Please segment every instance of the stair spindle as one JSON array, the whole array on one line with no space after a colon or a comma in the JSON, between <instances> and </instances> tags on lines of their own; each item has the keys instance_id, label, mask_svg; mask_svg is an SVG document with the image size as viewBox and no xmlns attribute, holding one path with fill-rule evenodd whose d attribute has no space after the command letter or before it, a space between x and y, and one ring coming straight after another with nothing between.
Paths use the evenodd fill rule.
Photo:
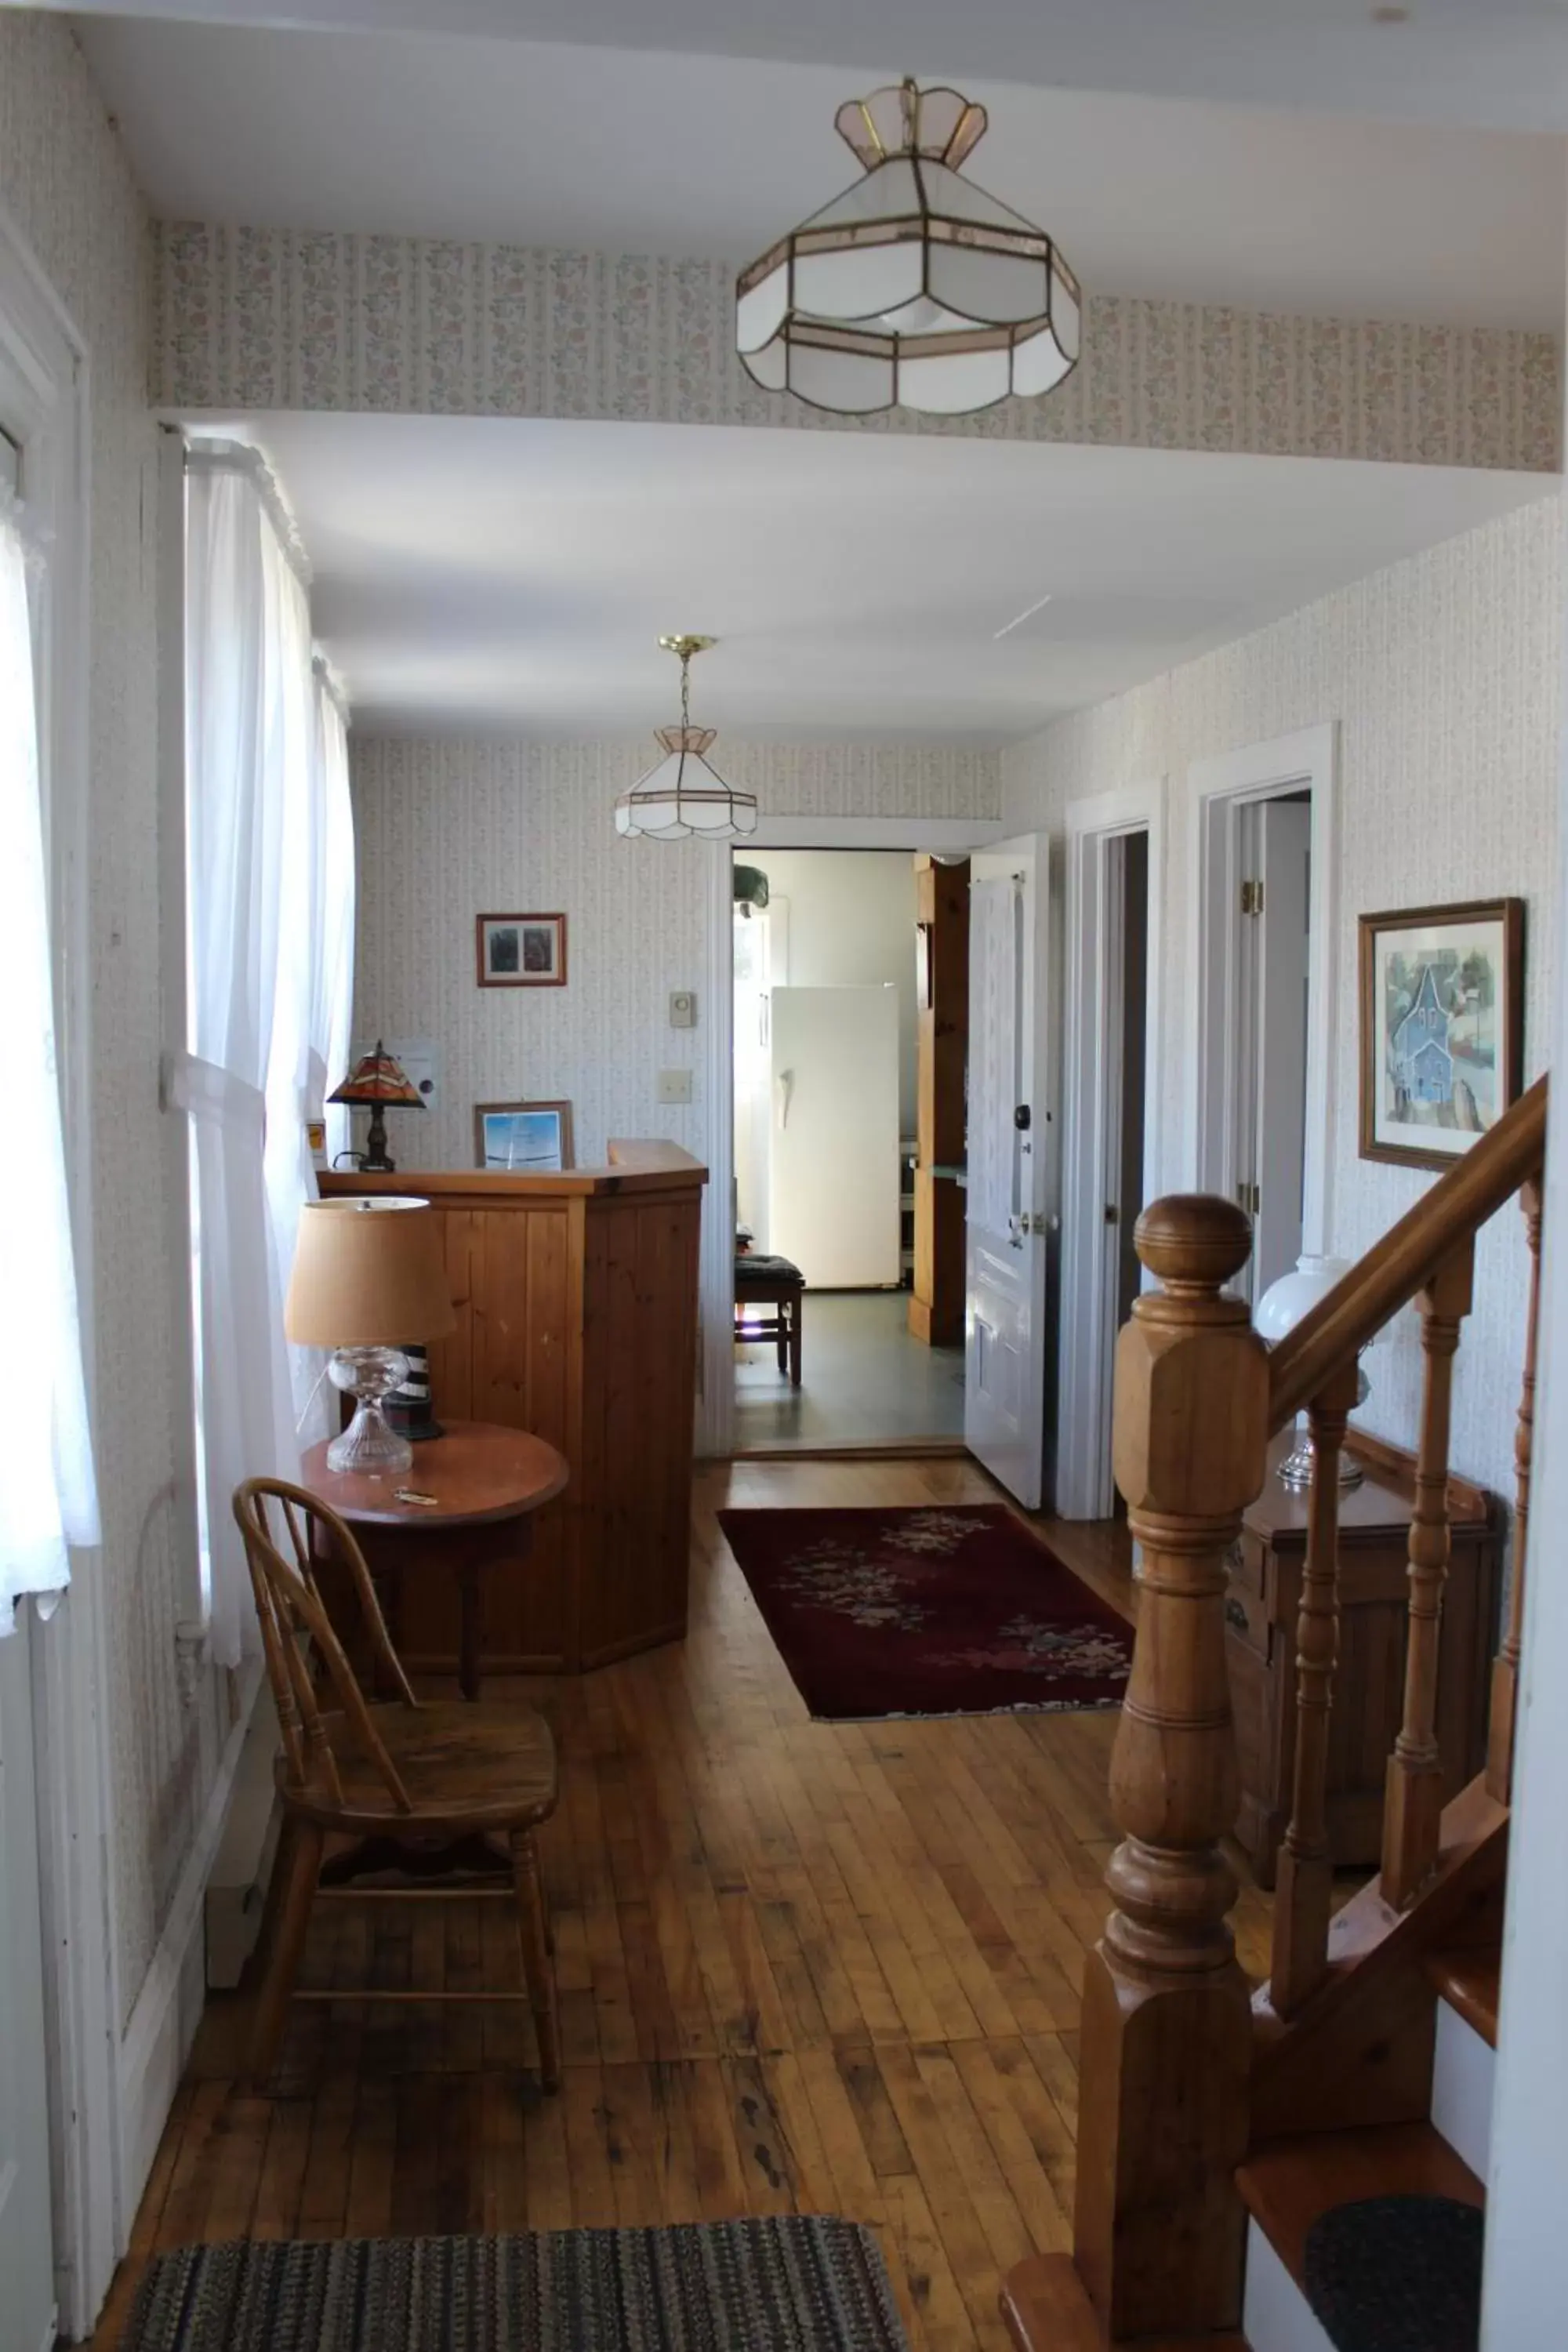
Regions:
<instances>
[{"instance_id":1,"label":"stair spindle","mask_svg":"<svg viewBox=\"0 0 1568 2352\"><path fill-rule=\"evenodd\" d=\"M1447 1497L1453 1366L1462 1319L1470 1310L1473 1288L1473 1235L1447 1259L1416 1298L1423 1323L1424 1385L1409 1549L1409 1595L1403 1721L1388 1767L1382 1865L1382 1895L1395 1909L1406 1909L1431 1874L1437 1861L1443 1795L1436 1715L1442 1602L1450 1550Z\"/></svg>"},{"instance_id":2,"label":"stair spindle","mask_svg":"<svg viewBox=\"0 0 1568 2352\"><path fill-rule=\"evenodd\" d=\"M1291 1814L1279 1858L1269 1996L1277 2014L1289 2017L1309 1999L1327 1975L1327 1943L1332 1888L1332 1859L1328 1832L1326 1791L1331 1714L1339 1630L1338 1560L1339 1464L1350 1410L1356 1401L1358 1369L1354 1359L1330 1381L1309 1408L1314 1451L1314 1472L1309 1496L1309 1526L1297 1627L1297 1714Z\"/></svg>"},{"instance_id":3,"label":"stair spindle","mask_svg":"<svg viewBox=\"0 0 1568 2352\"><path fill-rule=\"evenodd\" d=\"M1106 1872L1115 1907L1085 1968L1074 2257L1109 2340L1234 2328L1239 2315L1244 2219L1233 2177L1247 2146L1252 2016L1228 1916L1238 1888L1220 1847L1237 1810L1238 1780L1225 1643L1226 1557L1265 1475L1268 1360L1244 1303L1223 1293L1249 1254L1250 1223L1238 1209L1215 1198L1177 1197L1152 1203L1135 1228L1139 1256L1164 1286L1139 1297L1117 1343L1114 1472L1142 1559L1135 1654L1111 1761L1111 1811L1123 1838Z\"/></svg>"},{"instance_id":4,"label":"stair spindle","mask_svg":"<svg viewBox=\"0 0 1568 2352\"><path fill-rule=\"evenodd\" d=\"M1507 1631L1492 1669L1487 1780L1489 1793L1500 1803L1508 1803L1510 1793L1528 1551L1536 1376L1541 1256L1542 1184L1539 1178L1527 1182L1520 1192L1531 1259L1525 1353L1515 1441L1516 1494L1512 1547L1512 1569Z\"/></svg>"}]
</instances>

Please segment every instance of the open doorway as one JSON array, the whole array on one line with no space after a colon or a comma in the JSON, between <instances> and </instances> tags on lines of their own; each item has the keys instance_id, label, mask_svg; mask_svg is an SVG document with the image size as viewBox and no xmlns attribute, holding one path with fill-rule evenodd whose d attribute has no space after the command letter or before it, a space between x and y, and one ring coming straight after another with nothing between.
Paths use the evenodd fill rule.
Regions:
<instances>
[{"instance_id":1,"label":"open doorway","mask_svg":"<svg viewBox=\"0 0 1568 2352\"><path fill-rule=\"evenodd\" d=\"M931 926L922 919L921 873L931 863L906 850L744 849L733 856L733 1073L736 1255L734 1440L739 1454L962 1445L963 1418L962 1320L951 1330L916 1297L917 1265L931 1255L931 1219L955 1192L962 1252L962 1164L944 1165L942 1179L921 1149L922 1086L929 1093L929 993L934 984Z\"/></svg>"},{"instance_id":2,"label":"open doorway","mask_svg":"<svg viewBox=\"0 0 1568 2352\"><path fill-rule=\"evenodd\" d=\"M1138 1216L1156 1188L1163 787L1154 782L1074 805L1068 813L1067 1085L1057 1507L1063 1518L1106 1519L1117 1507L1110 1464L1115 1340L1142 1283L1133 1236Z\"/></svg>"},{"instance_id":3,"label":"open doorway","mask_svg":"<svg viewBox=\"0 0 1568 2352\"><path fill-rule=\"evenodd\" d=\"M1325 726L1237 751L1192 770L1194 838L1194 950L1196 1094L1194 1173L1197 1188L1234 1200L1253 1220L1253 1249L1234 1289L1252 1303L1303 1254L1321 1251L1327 1214L1326 1177L1331 1160L1327 1052L1333 1027L1331 873L1336 787L1335 731Z\"/></svg>"}]
</instances>

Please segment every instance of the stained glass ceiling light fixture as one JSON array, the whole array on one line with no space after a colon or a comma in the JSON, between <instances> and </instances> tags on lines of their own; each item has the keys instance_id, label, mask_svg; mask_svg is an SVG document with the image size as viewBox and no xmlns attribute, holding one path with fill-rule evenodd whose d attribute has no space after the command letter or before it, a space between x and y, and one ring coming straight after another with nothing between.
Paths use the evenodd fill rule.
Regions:
<instances>
[{"instance_id":1,"label":"stained glass ceiling light fixture","mask_svg":"<svg viewBox=\"0 0 1568 2352\"><path fill-rule=\"evenodd\" d=\"M755 796L726 784L704 757L717 738L714 730L692 727L689 719L689 665L695 655L711 647L717 640L699 634L661 635L659 646L679 656L681 666L681 724L654 731L665 756L616 802L616 830L625 837L669 841L694 836L713 840L747 835L756 830L758 813Z\"/></svg>"},{"instance_id":2,"label":"stained glass ceiling light fixture","mask_svg":"<svg viewBox=\"0 0 1568 2352\"><path fill-rule=\"evenodd\" d=\"M742 274L737 284L737 346L745 369L759 384L829 411L863 415L897 405L940 414L973 413L1008 397L1041 395L1064 380L1079 358L1081 296L1078 281L1046 233L964 178L959 169L988 127L985 110L948 87L921 87L909 79L840 107L835 124L863 166L864 177L777 243Z\"/></svg>"}]
</instances>

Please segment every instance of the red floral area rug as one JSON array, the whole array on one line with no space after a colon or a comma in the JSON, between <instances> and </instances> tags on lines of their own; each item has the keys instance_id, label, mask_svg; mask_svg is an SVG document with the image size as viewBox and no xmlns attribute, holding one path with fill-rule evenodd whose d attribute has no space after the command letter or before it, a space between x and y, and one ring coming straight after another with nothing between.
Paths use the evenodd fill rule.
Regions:
<instances>
[{"instance_id":1,"label":"red floral area rug","mask_svg":"<svg viewBox=\"0 0 1568 2352\"><path fill-rule=\"evenodd\" d=\"M1131 1662L1132 1630L1003 1506L923 1508L731 1509L719 1513L720 1525L797 1687L815 1718L833 1719L1107 1708L1121 1704Z\"/></svg>"}]
</instances>

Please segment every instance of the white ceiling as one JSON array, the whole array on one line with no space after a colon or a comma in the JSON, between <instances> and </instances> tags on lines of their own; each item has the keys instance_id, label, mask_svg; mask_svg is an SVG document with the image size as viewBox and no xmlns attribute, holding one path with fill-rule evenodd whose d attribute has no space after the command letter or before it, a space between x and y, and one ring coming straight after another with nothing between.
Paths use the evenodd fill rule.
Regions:
<instances>
[{"instance_id":1,"label":"white ceiling","mask_svg":"<svg viewBox=\"0 0 1568 2352\"><path fill-rule=\"evenodd\" d=\"M702 630L722 641L694 670L697 717L749 736L1007 740L1390 562L1549 491L1543 478L1372 464L737 428L293 415L198 422L261 443L284 484L314 562L317 632L349 685L358 723L370 729L514 730L543 736L637 734L675 717L677 668L655 642L661 631ZM1049 596L1034 616L997 637L1024 608Z\"/></svg>"},{"instance_id":2,"label":"white ceiling","mask_svg":"<svg viewBox=\"0 0 1568 2352\"><path fill-rule=\"evenodd\" d=\"M857 167L831 127L839 102L903 68L914 45L900 39L875 71L524 43L218 27L125 20L86 26L88 55L155 212L166 216L504 240L574 248L710 254L744 261L856 177ZM992 113L972 176L1047 226L1090 289L1276 308L1556 330L1563 317L1568 184L1559 140L965 81Z\"/></svg>"},{"instance_id":3,"label":"white ceiling","mask_svg":"<svg viewBox=\"0 0 1568 2352\"><path fill-rule=\"evenodd\" d=\"M1408 22L1377 24L1372 0L970 0L956 9L950 0L163 0L161 13L175 18L433 29L450 37L480 34L604 46L858 66L872 58L896 69L977 74L1054 87L1110 89L1354 111L1392 118L1568 131L1568 12L1563 0L1410 0ZM128 0L78 0L79 15L137 15Z\"/></svg>"}]
</instances>

